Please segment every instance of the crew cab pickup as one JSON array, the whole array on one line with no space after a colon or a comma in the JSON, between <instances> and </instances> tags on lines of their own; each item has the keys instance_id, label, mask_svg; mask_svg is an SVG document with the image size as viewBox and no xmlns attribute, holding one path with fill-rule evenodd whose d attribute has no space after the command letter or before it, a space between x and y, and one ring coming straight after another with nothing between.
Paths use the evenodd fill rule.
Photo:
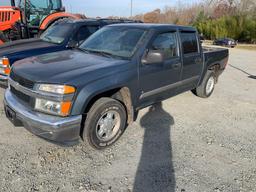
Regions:
<instances>
[{"instance_id":1,"label":"crew cab pickup","mask_svg":"<svg viewBox=\"0 0 256 192\"><path fill-rule=\"evenodd\" d=\"M111 24L119 23L123 23L140 22L138 21L119 19L94 19L74 20L64 19L58 21L50 27L38 38L25 40L21 40L8 43L0 47L0 84L7 86L7 80L10 70L11 65L15 62L22 59L33 56L54 52L61 51L74 48L80 44L92 34L104 26Z\"/></svg>"},{"instance_id":2,"label":"crew cab pickup","mask_svg":"<svg viewBox=\"0 0 256 192\"><path fill-rule=\"evenodd\" d=\"M138 110L183 92L192 90L197 96L205 98L211 95L218 78L226 66L228 59L228 50L212 48L202 49L196 28L172 25L144 24L119 24L106 26L92 35L76 49L42 55L25 59L17 62L13 65L9 79L9 87L6 91L4 101L6 115L15 126L23 126L36 135L49 140L64 144L73 144L81 139L96 149L103 149L116 142L127 126L135 120Z\"/></svg>"}]
</instances>

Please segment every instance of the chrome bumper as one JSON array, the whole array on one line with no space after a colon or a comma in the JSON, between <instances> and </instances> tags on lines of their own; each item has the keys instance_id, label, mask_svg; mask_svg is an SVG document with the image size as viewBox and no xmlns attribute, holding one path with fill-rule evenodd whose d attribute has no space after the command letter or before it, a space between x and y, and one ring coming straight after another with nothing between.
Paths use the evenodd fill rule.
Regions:
<instances>
[{"instance_id":1,"label":"chrome bumper","mask_svg":"<svg viewBox=\"0 0 256 192\"><path fill-rule=\"evenodd\" d=\"M5 93L4 101L5 111L7 118L16 126L24 126L28 130L34 134L40 137L56 142L63 144L70 144L77 143L80 138L80 131L82 119L82 115L77 116L65 117L59 117L40 113L36 112L29 108L25 106L11 93L8 88Z\"/></svg>"},{"instance_id":2,"label":"chrome bumper","mask_svg":"<svg viewBox=\"0 0 256 192\"><path fill-rule=\"evenodd\" d=\"M7 87L8 83L8 76L0 74L0 85Z\"/></svg>"}]
</instances>

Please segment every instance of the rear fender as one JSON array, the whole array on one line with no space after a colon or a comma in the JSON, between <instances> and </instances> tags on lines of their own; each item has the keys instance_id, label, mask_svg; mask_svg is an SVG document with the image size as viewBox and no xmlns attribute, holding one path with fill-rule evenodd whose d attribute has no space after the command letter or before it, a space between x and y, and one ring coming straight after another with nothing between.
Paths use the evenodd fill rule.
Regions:
<instances>
[{"instance_id":1,"label":"rear fender","mask_svg":"<svg viewBox=\"0 0 256 192\"><path fill-rule=\"evenodd\" d=\"M218 77L220 74L219 72L221 68L221 66L220 62L215 62L211 64L206 67L202 75L202 79L201 77L199 84L198 82L198 86L201 85L202 81L203 83L204 76L205 76L207 71L209 70L213 70L215 72L216 76L216 83L218 78Z\"/></svg>"}]
</instances>

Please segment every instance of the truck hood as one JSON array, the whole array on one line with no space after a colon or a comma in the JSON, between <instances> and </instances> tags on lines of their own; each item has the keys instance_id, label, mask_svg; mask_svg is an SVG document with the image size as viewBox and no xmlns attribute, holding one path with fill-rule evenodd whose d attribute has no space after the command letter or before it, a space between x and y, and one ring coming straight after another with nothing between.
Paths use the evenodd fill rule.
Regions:
<instances>
[{"instance_id":1,"label":"truck hood","mask_svg":"<svg viewBox=\"0 0 256 192\"><path fill-rule=\"evenodd\" d=\"M46 42L40 39L28 39L24 40L19 40L12 42L5 43L5 44L0 47L0 57L7 56L7 57L10 56L19 54L23 54L24 52L35 51L35 49L47 48L54 47L57 45L55 44L47 42Z\"/></svg>"},{"instance_id":2,"label":"truck hood","mask_svg":"<svg viewBox=\"0 0 256 192\"><path fill-rule=\"evenodd\" d=\"M117 72L123 70L127 70L127 65L123 65L129 63L129 60L124 60L105 57L98 55L93 54L89 54L76 50L68 50L59 52L41 55L40 56L32 57L18 61L13 65L12 69L14 73L26 79L39 83L51 83L70 84L74 85L75 80L82 77L84 83L97 80L103 77Z\"/></svg>"}]
</instances>

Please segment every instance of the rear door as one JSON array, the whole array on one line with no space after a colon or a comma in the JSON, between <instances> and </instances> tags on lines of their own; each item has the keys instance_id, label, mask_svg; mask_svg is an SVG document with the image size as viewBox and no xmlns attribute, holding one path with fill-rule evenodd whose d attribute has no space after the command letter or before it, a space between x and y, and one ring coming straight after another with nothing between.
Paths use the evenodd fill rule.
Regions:
<instances>
[{"instance_id":1,"label":"rear door","mask_svg":"<svg viewBox=\"0 0 256 192\"><path fill-rule=\"evenodd\" d=\"M181 46L183 58L183 66L182 73L180 90L190 90L196 87L201 75L203 66L203 61L199 44L199 41L197 32L193 31L181 31L180 34Z\"/></svg>"},{"instance_id":2,"label":"rear door","mask_svg":"<svg viewBox=\"0 0 256 192\"><path fill-rule=\"evenodd\" d=\"M180 81L181 69L181 62L179 49L177 37L177 32L173 31L169 31L167 32L163 32L159 33L154 36L149 44L147 51L151 50L157 50L162 52L164 56L164 63L155 63L147 65L145 64L141 64L140 69L140 85L141 93L140 100L142 105L145 104L145 105L150 104L157 101L160 101L167 98L176 93L176 89L179 81Z\"/></svg>"}]
</instances>

